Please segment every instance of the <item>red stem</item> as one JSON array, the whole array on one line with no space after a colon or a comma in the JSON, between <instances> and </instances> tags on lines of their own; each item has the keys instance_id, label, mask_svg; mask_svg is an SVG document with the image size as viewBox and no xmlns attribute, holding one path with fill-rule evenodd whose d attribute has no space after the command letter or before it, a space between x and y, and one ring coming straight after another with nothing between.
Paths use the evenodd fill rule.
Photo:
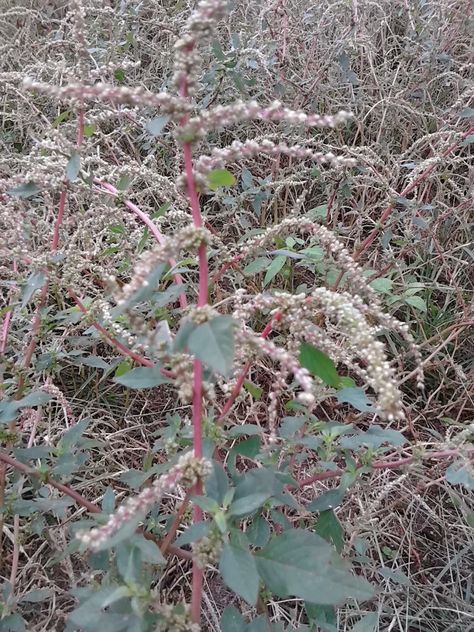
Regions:
<instances>
[{"instance_id":1,"label":"red stem","mask_svg":"<svg viewBox=\"0 0 474 632\"><path fill-rule=\"evenodd\" d=\"M196 458L202 458L202 379L203 371L202 362L196 358L194 363L192 415L193 425L193 442L194 454ZM203 225L198 194L196 189L192 161L192 148L190 143L183 143L183 155L188 193L193 221L195 228L201 228ZM202 568L193 559L192 580L191 616L195 623L200 623L204 573ZM199 275L198 307L202 307L208 304L209 277L206 247L203 242L198 249ZM202 509L195 503L193 509L193 523L200 522L203 518ZM181 85L180 93L183 98L188 97L188 85L185 77ZM197 495L203 495L202 483L199 482L193 492ZM182 127L186 124L188 116L184 116L181 122Z\"/></svg>"},{"instance_id":2,"label":"red stem","mask_svg":"<svg viewBox=\"0 0 474 632\"><path fill-rule=\"evenodd\" d=\"M372 462L371 467L374 469L397 469L405 465L408 465L416 461L415 455L394 460L386 459ZM315 474L298 482L298 486L302 487L310 485L315 482L340 477L345 471L341 469L337 469L335 470L330 470ZM423 460L434 459L443 459L458 455L462 452L458 449L446 449L448 450L429 452L423 456ZM474 447L464 449L469 454L474 453Z\"/></svg>"}]
</instances>

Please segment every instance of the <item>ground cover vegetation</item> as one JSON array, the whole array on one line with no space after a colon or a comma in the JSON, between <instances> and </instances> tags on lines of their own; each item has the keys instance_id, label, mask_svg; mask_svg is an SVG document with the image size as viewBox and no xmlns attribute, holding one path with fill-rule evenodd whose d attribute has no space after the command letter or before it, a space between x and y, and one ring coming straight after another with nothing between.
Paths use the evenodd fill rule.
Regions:
<instances>
[{"instance_id":1,"label":"ground cover vegetation","mask_svg":"<svg viewBox=\"0 0 474 632\"><path fill-rule=\"evenodd\" d=\"M472 629L473 438L473 185L474 97L472 52L473 14L469 0L324 0L230 0L57 1L3 0L1 8L0 245L1 296L0 363L0 631L296 631L462 632Z\"/></svg>"}]
</instances>

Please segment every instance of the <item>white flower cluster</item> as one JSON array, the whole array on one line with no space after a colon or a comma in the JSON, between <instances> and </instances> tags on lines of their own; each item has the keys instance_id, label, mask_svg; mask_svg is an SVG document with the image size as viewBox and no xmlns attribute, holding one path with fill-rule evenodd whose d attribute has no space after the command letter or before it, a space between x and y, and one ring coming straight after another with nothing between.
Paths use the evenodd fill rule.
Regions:
<instances>
[{"instance_id":1,"label":"white flower cluster","mask_svg":"<svg viewBox=\"0 0 474 632\"><path fill-rule=\"evenodd\" d=\"M132 88L124 86L114 86L109 84L99 83L92 85L87 85L80 83L71 83L64 86L55 86L47 83L37 82L28 77L23 80L23 88L29 91L38 92L60 99L76 99L80 100L90 98L119 103L125 103L129 105L149 106L159 108L164 112L179 116L189 111L191 107L185 100L179 97L175 97L165 92L153 93L140 86Z\"/></svg>"},{"instance_id":2,"label":"white flower cluster","mask_svg":"<svg viewBox=\"0 0 474 632\"><path fill-rule=\"evenodd\" d=\"M171 492L179 485L187 489L191 488L196 485L198 481L204 481L209 475L212 470L212 464L205 459L197 458L190 452L181 456L176 465L166 474L156 479L152 484L137 495L126 500L110 518L105 525L92 529L88 532L79 532L76 536L83 544L93 550L98 550L115 533L126 523L137 516L145 515L154 504L158 502L165 493Z\"/></svg>"},{"instance_id":3,"label":"white flower cluster","mask_svg":"<svg viewBox=\"0 0 474 632\"><path fill-rule=\"evenodd\" d=\"M340 124L350 121L353 117L352 113L342 110L333 115L308 114L301 110L293 110L283 106L280 101L274 101L267 107L263 107L256 101L245 102L237 101L227 106L219 106L203 111L200 115L191 118L183 128L177 131L178 137L182 140L187 141L204 137L206 133L217 128L226 127L245 121L252 120L270 121L277 122L282 121L294 125L301 125L308 127L333 128Z\"/></svg>"},{"instance_id":4,"label":"white flower cluster","mask_svg":"<svg viewBox=\"0 0 474 632\"><path fill-rule=\"evenodd\" d=\"M259 140L249 140L243 142L236 140L228 147L214 149L210 156L202 156L195 163L196 180L205 184L207 175L211 170L224 167L228 163L238 161L260 155L277 156L281 154L293 158L304 160L308 159L322 165L327 165L334 168L345 167L352 167L356 165L356 159L341 156L337 156L333 153L316 152L309 148L297 144L290 146L284 143L275 143L268 139Z\"/></svg>"}]
</instances>

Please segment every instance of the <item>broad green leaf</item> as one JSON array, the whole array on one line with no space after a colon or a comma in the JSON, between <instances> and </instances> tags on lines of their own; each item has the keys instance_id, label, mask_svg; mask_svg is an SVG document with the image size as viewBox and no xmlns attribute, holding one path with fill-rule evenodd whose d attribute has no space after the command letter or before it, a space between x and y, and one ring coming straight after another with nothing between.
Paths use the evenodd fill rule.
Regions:
<instances>
[{"instance_id":1,"label":"broad green leaf","mask_svg":"<svg viewBox=\"0 0 474 632\"><path fill-rule=\"evenodd\" d=\"M336 394L337 401L342 404L347 403L353 406L357 410L363 412L374 412L374 404L369 399L363 389L359 387L349 387L339 390Z\"/></svg>"},{"instance_id":2,"label":"broad green leaf","mask_svg":"<svg viewBox=\"0 0 474 632\"><path fill-rule=\"evenodd\" d=\"M51 598L53 593L52 589L36 589L38 590L33 590L27 593L21 597L20 602L39 603Z\"/></svg>"},{"instance_id":3,"label":"broad green leaf","mask_svg":"<svg viewBox=\"0 0 474 632\"><path fill-rule=\"evenodd\" d=\"M156 291L158 287L158 284L163 274L167 267L166 264L158 264L150 273L139 289L137 290L122 303L114 309L112 313L114 317L118 316L131 307L150 298Z\"/></svg>"},{"instance_id":4,"label":"broad green leaf","mask_svg":"<svg viewBox=\"0 0 474 632\"><path fill-rule=\"evenodd\" d=\"M225 169L214 169L208 173L208 185L210 189L214 191L218 189L218 188L232 186L236 183L236 178L232 173Z\"/></svg>"},{"instance_id":5,"label":"broad green leaf","mask_svg":"<svg viewBox=\"0 0 474 632\"><path fill-rule=\"evenodd\" d=\"M233 606L227 606L224 610L221 618L220 625L221 632L246 632L246 624L245 620L237 609Z\"/></svg>"},{"instance_id":6,"label":"broad green leaf","mask_svg":"<svg viewBox=\"0 0 474 632\"><path fill-rule=\"evenodd\" d=\"M218 316L196 327L190 334L188 338L188 342L189 350L198 358L215 371L225 375L229 374L232 368L234 359L234 330L235 322L231 316Z\"/></svg>"},{"instance_id":7,"label":"broad green leaf","mask_svg":"<svg viewBox=\"0 0 474 632\"><path fill-rule=\"evenodd\" d=\"M264 278L263 285L265 286L269 284L277 274L278 274L285 264L286 260L285 256L280 255L275 258L272 262L268 268Z\"/></svg>"},{"instance_id":8,"label":"broad green leaf","mask_svg":"<svg viewBox=\"0 0 474 632\"><path fill-rule=\"evenodd\" d=\"M327 541L333 544L338 552L342 551L344 544L344 531L332 508L325 511L322 511L316 523L315 532Z\"/></svg>"},{"instance_id":9,"label":"broad green leaf","mask_svg":"<svg viewBox=\"0 0 474 632\"><path fill-rule=\"evenodd\" d=\"M459 115L460 118L467 118L474 117L474 108L470 107L468 107L461 111Z\"/></svg>"},{"instance_id":10,"label":"broad green leaf","mask_svg":"<svg viewBox=\"0 0 474 632\"><path fill-rule=\"evenodd\" d=\"M111 605L117 601L130 595L129 589L125 586L110 586L99 590L93 594L90 598L85 601L69 615L69 620L73 623L79 626L88 625L97 619L97 614L103 609Z\"/></svg>"},{"instance_id":11,"label":"broad green leaf","mask_svg":"<svg viewBox=\"0 0 474 632\"><path fill-rule=\"evenodd\" d=\"M169 383L170 381L167 377L163 376L158 365L153 367L139 367L131 370L118 377L114 377L113 381L117 383L132 389L152 388L165 383Z\"/></svg>"},{"instance_id":12,"label":"broad green leaf","mask_svg":"<svg viewBox=\"0 0 474 632\"><path fill-rule=\"evenodd\" d=\"M7 191L8 194L13 197L24 198L28 198L33 196L40 192L39 187L33 182L27 182L29 183L22 184Z\"/></svg>"},{"instance_id":13,"label":"broad green leaf","mask_svg":"<svg viewBox=\"0 0 474 632\"><path fill-rule=\"evenodd\" d=\"M378 568L378 573L383 577L401 585L410 586L411 583L408 577L402 571L398 569L393 569L384 567L379 569Z\"/></svg>"},{"instance_id":14,"label":"broad green leaf","mask_svg":"<svg viewBox=\"0 0 474 632\"><path fill-rule=\"evenodd\" d=\"M349 598L368 599L373 595L373 589L367 581L351 574L334 549L322 538L316 534L298 529L289 529L282 534L273 538L267 546L255 555L258 571L266 586L279 597L294 596L315 603L337 605Z\"/></svg>"},{"instance_id":15,"label":"broad green leaf","mask_svg":"<svg viewBox=\"0 0 474 632\"><path fill-rule=\"evenodd\" d=\"M300 362L301 366L307 369L312 374L320 378L325 383L330 386L337 388L340 382L340 379L334 362L324 353L312 345L308 343L303 342L300 347Z\"/></svg>"},{"instance_id":16,"label":"broad green leaf","mask_svg":"<svg viewBox=\"0 0 474 632\"><path fill-rule=\"evenodd\" d=\"M228 543L224 545L221 555L219 567L220 572L227 586L251 605L255 605L257 601L259 584L259 578L255 561L253 556L249 551Z\"/></svg>"},{"instance_id":17,"label":"broad green leaf","mask_svg":"<svg viewBox=\"0 0 474 632\"><path fill-rule=\"evenodd\" d=\"M66 166L66 177L70 182L74 182L78 177L80 170L80 156L78 152L74 151L71 155Z\"/></svg>"},{"instance_id":18,"label":"broad green leaf","mask_svg":"<svg viewBox=\"0 0 474 632\"><path fill-rule=\"evenodd\" d=\"M170 115L163 115L152 119L146 123L146 129L152 136L156 137L160 135L165 127L170 120Z\"/></svg>"},{"instance_id":19,"label":"broad green leaf","mask_svg":"<svg viewBox=\"0 0 474 632\"><path fill-rule=\"evenodd\" d=\"M166 560L157 544L154 541L146 539L142 533L135 533L130 540L131 544L139 549L143 556L143 560L148 563L162 565L166 563Z\"/></svg>"}]
</instances>

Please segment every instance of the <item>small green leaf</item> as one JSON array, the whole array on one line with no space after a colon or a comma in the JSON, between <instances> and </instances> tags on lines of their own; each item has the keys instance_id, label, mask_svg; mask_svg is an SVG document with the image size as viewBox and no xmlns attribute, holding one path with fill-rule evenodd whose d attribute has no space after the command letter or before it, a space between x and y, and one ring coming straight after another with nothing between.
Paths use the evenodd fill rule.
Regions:
<instances>
[{"instance_id":1,"label":"small green leaf","mask_svg":"<svg viewBox=\"0 0 474 632\"><path fill-rule=\"evenodd\" d=\"M196 327L190 334L188 338L188 342L189 350L213 370L224 375L228 375L232 369L234 358L234 330L235 322L231 316L218 316Z\"/></svg>"},{"instance_id":2,"label":"small green leaf","mask_svg":"<svg viewBox=\"0 0 474 632\"><path fill-rule=\"evenodd\" d=\"M210 189L214 191L219 188L233 186L236 182L236 178L232 173L225 169L214 169L208 173L208 185Z\"/></svg>"},{"instance_id":3,"label":"small green leaf","mask_svg":"<svg viewBox=\"0 0 474 632\"><path fill-rule=\"evenodd\" d=\"M378 613L374 612L375 613L370 613L366 615L355 624L351 632L375 632L379 621L379 617Z\"/></svg>"},{"instance_id":4,"label":"small green leaf","mask_svg":"<svg viewBox=\"0 0 474 632\"><path fill-rule=\"evenodd\" d=\"M244 387L247 391L256 401L260 400L263 393L263 389L262 389L254 384L254 383L247 380L247 381L244 382Z\"/></svg>"},{"instance_id":5,"label":"small green leaf","mask_svg":"<svg viewBox=\"0 0 474 632\"><path fill-rule=\"evenodd\" d=\"M171 117L168 115L163 115L152 119L146 123L146 129L152 136L156 137L160 135L170 120Z\"/></svg>"},{"instance_id":6,"label":"small green leaf","mask_svg":"<svg viewBox=\"0 0 474 632\"><path fill-rule=\"evenodd\" d=\"M286 260L286 256L279 255L275 258L269 266L264 278L263 282L264 286L268 285L273 279L281 270L285 264Z\"/></svg>"},{"instance_id":7,"label":"small green leaf","mask_svg":"<svg viewBox=\"0 0 474 632\"><path fill-rule=\"evenodd\" d=\"M359 387L350 387L339 390L336 394L337 401L342 404L344 403L348 403L353 406L356 410L363 412L374 412L374 405L368 398L364 390Z\"/></svg>"},{"instance_id":8,"label":"small green leaf","mask_svg":"<svg viewBox=\"0 0 474 632\"><path fill-rule=\"evenodd\" d=\"M120 83L122 83L125 79L125 73L124 69L120 68L117 68L114 72L114 76L116 80Z\"/></svg>"},{"instance_id":9,"label":"small green leaf","mask_svg":"<svg viewBox=\"0 0 474 632\"><path fill-rule=\"evenodd\" d=\"M68 162L66 166L66 177L70 182L74 182L78 177L80 170L80 156L78 152L74 151L71 155Z\"/></svg>"},{"instance_id":10,"label":"small green leaf","mask_svg":"<svg viewBox=\"0 0 474 632\"><path fill-rule=\"evenodd\" d=\"M29 303L35 292L43 287L45 283L46 279L45 273L41 272L33 272L28 278L25 286L22 291L21 300L21 308L23 308Z\"/></svg>"},{"instance_id":11,"label":"small green leaf","mask_svg":"<svg viewBox=\"0 0 474 632\"><path fill-rule=\"evenodd\" d=\"M474 490L474 469L468 460L458 460L453 463L447 468L445 476L448 482L453 485L463 485L466 489L470 491Z\"/></svg>"},{"instance_id":12,"label":"small green leaf","mask_svg":"<svg viewBox=\"0 0 474 632\"><path fill-rule=\"evenodd\" d=\"M312 345L308 343L303 342L300 347L300 362L301 366L309 370L310 373L318 377L325 383L330 386L337 388L340 382L340 378L334 363L327 355Z\"/></svg>"},{"instance_id":13,"label":"small green leaf","mask_svg":"<svg viewBox=\"0 0 474 632\"><path fill-rule=\"evenodd\" d=\"M461 111L459 115L460 118L467 118L474 117L474 108L470 107L468 107Z\"/></svg>"},{"instance_id":14,"label":"small green leaf","mask_svg":"<svg viewBox=\"0 0 474 632\"><path fill-rule=\"evenodd\" d=\"M180 535L176 538L175 543L176 546L181 546L195 542L206 536L210 530L210 523L202 521L191 525Z\"/></svg>"},{"instance_id":15,"label":"small green leaf","mask_svg":"<svg viewBox=\"0 0 474 632\"><path fill-rule=\"evenodd\" d=\"M220 572L227 586L251 605L255 605L257 601L259 584L259 578L254 557L249 551L228 543L224 545L221 555L219 567Z\"/></svg>"},{"instance_id":16,"label":"small green leaf","mask_svg":"<svg viewBox=\"0 0 474 632\"><path fill-rule=\"evenodd\" d=\"M338 552L342 551L344 544L344 531L332 508L325 511L322 511L316 523L315 532L327 541L333 544Z\"/></svg>"},{"instance_id":17,"label":"small green leaf","mask_svg":"<svg viewBox=\"0 0 474 632\"><path fill-rule=\"evenodd\" d=\"M405 303L409 304L410 305L416 309L425 313L427 312L427 305L424 299L418 296L409 296L405 298L404 299Z\"/></svg>"},{"instance_id":18,"label":"small green leaf","mask_svg":"<svg viewBox=\"0 0 474 632\"><path fill-rule=\"evenodd\" d=\"M95 133L96 129L96 125L94 124L86 124L84 127L84 137L86 138L90 138Z\"/></svg>"},{"instance_id":19,"label":"small green leaf","mask_svg":"<svg viewBox=\"0 0 474 632\"><path fill-rule=\"evenodd\" d=\"M249 263L243 270L244 275L249 276L260 273L268 269L271 263L270 259L264 257L260 257Z\"/></svg>"},{"instance_id":20,"label":"small green leaf","mask_svg":"<svg viewBox=\"0 0 474 632\"><path fill-rule=\"evenodd\" d=\"M23 198L28 198L33 196L37 194L40 190L38 186L33 182L29 182L24 184L23 184L8 190L7 192L10 196L14 197Z\"/></svg>"},{"instance_id":21,"label":"small green leaf","mask_svg":"<svg viewBox=\"0 0 474 632\"><path fill-rule=\"evenodd\" d=\"M337 488L322 494L309 504L307 508L311 511L318 511L323 512L327 510L336 508L341 504L344 498L346 490L342 488Z\"/></svg>"},{"instance_id":22,"label":"small green leaf","mask_svg":"<svg viewBox=\"0 0 474 632\"><path fill-rule=\"evenodd\" d=\"M384 277L380 277L372 280L369 284L374 290L380 293L390 294L393 286L393 282L391 279Z\"/></svg>"},{"instance_id":23,"label":"small green leaf","mask_svg":"<svg viewBox=\"0 0 474 632\"><path fill-rule=\"evenodd\" d=\"M152 367L139 367L127 372L120 376L113 379L114 382L133 389L151 388L166 383L170 383L169 379L162 375L159 365Z\"/></svg>"}]
</instances>

